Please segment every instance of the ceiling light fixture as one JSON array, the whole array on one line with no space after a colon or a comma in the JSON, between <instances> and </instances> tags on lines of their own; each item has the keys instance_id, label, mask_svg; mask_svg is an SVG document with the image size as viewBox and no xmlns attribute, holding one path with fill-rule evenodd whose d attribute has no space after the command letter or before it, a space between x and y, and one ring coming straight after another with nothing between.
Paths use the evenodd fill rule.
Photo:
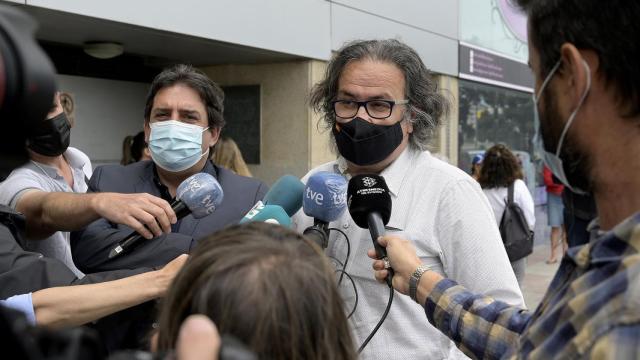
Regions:
<instances>
[{"instance_id":1,"label":"ceiling light fixture","mask_svg":"<svg viewBox=\"0 0 640 360\"><path fill-rule=\"evenodd\" d=\"M124 48L122 44L114 42L102 42L94 41L92 42L85 42L83 45L83 49L85 53L93 57L101 59L108 59L116 57L124 53Z\"/></svg>"}]
</instances>

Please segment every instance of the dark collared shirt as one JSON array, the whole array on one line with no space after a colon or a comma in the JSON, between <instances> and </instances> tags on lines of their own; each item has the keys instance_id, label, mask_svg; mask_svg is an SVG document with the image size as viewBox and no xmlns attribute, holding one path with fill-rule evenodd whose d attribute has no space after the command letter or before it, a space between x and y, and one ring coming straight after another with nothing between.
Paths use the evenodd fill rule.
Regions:
<instances>
[{"instance_id":1,"label":"dark collared shirt","mask_svg":"<svg viewBox=\"0 0 640 360\"><path fill-rule=\"evenodd\" d=\"M446 279L439 282L426 301L425 310L430 322L456 342L457 346L469 356L480 359L572 359L577 358L640 359L640 213L637 213L600 237L583 246L569 249L560 266L541 303L534 313L482 295L473 294L453 281Z\"/></svg>"}]
</instances>

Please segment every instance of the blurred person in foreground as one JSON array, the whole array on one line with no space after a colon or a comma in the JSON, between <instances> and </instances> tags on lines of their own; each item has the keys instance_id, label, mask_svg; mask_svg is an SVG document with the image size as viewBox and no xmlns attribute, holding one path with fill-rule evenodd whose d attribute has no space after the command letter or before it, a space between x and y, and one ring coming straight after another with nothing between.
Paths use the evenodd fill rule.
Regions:
<instances>
[{"instance_id":1,"label":"blurred person in foreground","mask_svg":"<svg viewBox=\"0 0 640 360\"><path fill-rule=\"evenodd\" d=\"M181 323L191 314L203 314L213 320L220 334L232 336L243 343L261 359L341 359L345 360L356 359L355 345L352 339L344 311L344 305L337 289L333 268L317 246L297 233L281 226L257 222L227 228L202 240L172 284L161 310L159 321L158 350L167 351L175 348Z\"/></svg>"},{"instance_id":2,"label":"blurred person in foreground","mask_svg":"<svg viewBox=\"0 0 640 360\"><path fill-rule=\"evenodd\" d=\"M501 144L497 144L490 148L485 153L483 163L478 180L493 210L497 224L500 225L508 200L508 191L511 186L513 189L513 202L519 206L525 217L529 230L533 230L535 225L535 211L533 199L526 185L522 179L522 169L516 156L505 146ZM510 262L519 284L522 288L525 274L526 262L526 257Z\"/></svg>"},{"instance_id":3,"label":"blurred person in foreground","mask_svg":"<svg viewBox=\"0 0 640 360\"><path fill-rule=\"evenodd\" d=\"M419 304L424 307L428 320L449 337L470 357L486 359L506 358L549 359L640 359L640 208L640 96L640 47L628 45L640 41L640 3L616 0L605 2L594 0L518 0L529 16L529 63L535 78L535 109L540 114L537 134L546 163L558 179L574 192L592 192L595 196L601 233L587 244L569 249L538 308L534 312L475 293L425 267L409 241L389 236L379 239L389 254L391 267L395 270L394 287L402 293L408 293L411 283ZM387 274L382 261L373 262L376 278L382 280Z\"/></svg>"}]
</instances>

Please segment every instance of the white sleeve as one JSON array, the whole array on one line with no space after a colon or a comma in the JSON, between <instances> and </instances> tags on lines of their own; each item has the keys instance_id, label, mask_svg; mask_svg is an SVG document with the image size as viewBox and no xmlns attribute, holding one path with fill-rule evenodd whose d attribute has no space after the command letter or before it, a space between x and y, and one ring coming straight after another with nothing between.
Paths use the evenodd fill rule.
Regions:
<instances>
[{"instance_id":1,"label":"white sleeve","mask_svg":"<svg viewBox=\"0 0 640 360\"><path fill-rule=\"evenodd\" d=\"M533 230L535 226L535 207L533 199L526 185L523 181L519 179L515 181L514 188L514 201L519 205L522 210L524 214L528 224L531 230Z\"/></svg>"},{"instance_id":2,"label":"white sleeve","mask_svg":"<svg viewBox=\"0 0 640 360\"><path fill-rule=\"evenodd\" d=\"M474 292L484 294L513 305L524 306L524 301L498 230L491 206L477 183L470 179L450 183L442 192L437 208L435 227L435 232L442 250L443 261L446 277L454 280Z\"/></svg>"},{"instance_id":3,"label":"white sleeve","mask_svg":"<svg viewBox=\"0 0 640 360\"><path fill-rule=\"evenodd\" d=\"M27 320L30 325L36 325L35 312L33 305L32 298L32 293L29 293L12 296L5 300L0 300L0 304L18 311L22 312L26 316Z\"/></svg>"},{"instance_id":4,"label":"white sleeve","mask_svg":"<svg viewBox=\"0 0 640 360\"><path fill-rule=\"evenodd\" d=\"M38 181L39 177L30 170L26 169L18 169L11 174L7 179L0 184L0 204L6 205L14 209L16 208L20 198L25 193L30 190L49 191Z\"/></svg>"}]
</instances>

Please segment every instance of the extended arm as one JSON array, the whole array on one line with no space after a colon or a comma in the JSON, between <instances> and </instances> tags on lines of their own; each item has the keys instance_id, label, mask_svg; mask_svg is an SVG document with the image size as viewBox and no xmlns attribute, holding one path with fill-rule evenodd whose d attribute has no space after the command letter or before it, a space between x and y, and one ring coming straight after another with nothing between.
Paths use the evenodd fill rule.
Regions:
<instances>
[{"instance_id":1,"label":"extended arm","mask_svg":"<svg viewBox=\"0 0 640 360\"><path fill-rule=\"evenodd\" d=\"M149 194L132 194L100 193L80 194L61 192L49 192L32 189L24 191L17 201L16 210L24 214L26 219L26 233L28 238L35 239L48 237L56 231L71 231L81 229L99 218L103 217L114 223L125 224L147 238L170 232L171 224L176 222L176 216L170 205L164 200Z\"/></svg>"},{"instance_id":2,"label":"extended arm","mask_svg":"<svg viewBox=\"0 0 640 360\"><path fill-rule=\"evenodd\" d=\"M187 255L181 255L168 264L162 269L107 282L93 284L51 288L38 291L32 294L33 304L37 324L57 328L75 326L83 324L135 305L163 296L169 285L188 257Z\"/></svg>"},{"instance_id":3,"label":"extended arm","mask_svg":"<svg viewBox=\"0 0 640 360\"><path fill-rule=\"evenodd\" d=\"M429 321L444 334L455 342L459 349L472 358L499 359L514 345L530 319L530 313L525 309L485 296L472 293L463 287L433 271L426 271L419 280L417 292L417 301L424 306ZM409 278L421 263L411 242L397 237L385 236L379 239L379 243L386 247L391 266L394 270L393 285L395 289L403 294L408 294ZM383 282L387 275L383 260L374 260L373 264L376 280ZM375 259L375 251L370 249L369 256Z\"/></svg>"}]
</instances>

